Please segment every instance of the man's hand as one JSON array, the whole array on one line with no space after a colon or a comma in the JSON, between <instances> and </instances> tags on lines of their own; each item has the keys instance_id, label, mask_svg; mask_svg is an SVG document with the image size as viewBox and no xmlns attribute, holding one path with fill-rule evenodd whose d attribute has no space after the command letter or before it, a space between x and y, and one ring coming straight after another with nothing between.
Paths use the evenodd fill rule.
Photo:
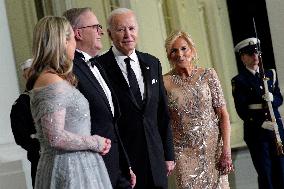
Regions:
<instances>
[{"instance_id":1,"label":"man's hand","mask_svg":"<svg viewBox=\"0 0 284 189\"><path fill-rule=\"evenodd\" d=\"M130 167L130 184L132 188L134 188L136 184L136 176Z\"/></svg>"},{"instance_id":2,"label":"man's hand","mask_svg":"<svg viewBox=\"0 0 284 189\"><path fill-rule=\"evenodd\" d=\"M175 162L173 161L165 161L167 170L167 176L170 176L175 167Z\"/></svg>"}]
</instances>

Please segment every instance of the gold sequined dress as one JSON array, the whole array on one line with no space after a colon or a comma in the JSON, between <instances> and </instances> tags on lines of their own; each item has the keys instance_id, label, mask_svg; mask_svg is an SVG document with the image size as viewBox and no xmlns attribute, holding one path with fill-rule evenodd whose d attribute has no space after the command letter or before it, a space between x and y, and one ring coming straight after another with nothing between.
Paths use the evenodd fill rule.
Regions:
<instances>
[{"instance_id":1,"label":"gold sequined dress","mask_svg":"<svg viewBox=\"0 0 284 189\"><path fill-rule=\"evenodd\" d=\"M220 129L218 125L219 120L214 111L214 107L220 107L226 104L225 102L221 86L216 73L214 69L205 69L196 67L188 78L184 79L173 73L167 74L169 81L166 87L168 96L170 114L171 112L172 126L176 158L176 165L175 170L176 182L179 189L229 189L228 176L221 176L219 171L215 168L220 156L222 144Z\"/></svg>"}]
</instances>

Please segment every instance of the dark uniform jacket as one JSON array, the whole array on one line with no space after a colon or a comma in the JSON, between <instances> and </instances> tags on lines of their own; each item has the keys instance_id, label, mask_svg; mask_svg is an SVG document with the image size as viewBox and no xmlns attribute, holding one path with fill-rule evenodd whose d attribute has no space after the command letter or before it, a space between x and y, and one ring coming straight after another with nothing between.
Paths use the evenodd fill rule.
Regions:
<instances>
[{"instance_id":1,"label":"dark uniform jacket","mask_svg":"<svg viewBox=\"0 0 284 189\"><path fill-rule=\"evenodd\" d=\"M118 121L118 126L121 137L122 140L130 159L133 170L137 177L137 181L136 188L141 188L145 189L149 187L144 186L144 181L148 181L146 177L150 177L153 181L155 186L162 188L167 188L167 181L165 161L174 161L173 140L169 119L169 115L163 82L161 75L162 72L159 60L151 55L136 51L144 79L146 96L142 107L138 105L116 61L111 49L105 54L101 55L98 59L98 61L105 71L119 101L121 116Z\"/></svg>"},{"instance_id":2,"label":"dark uniform jacket","mask_svg":"<svg viewBox=\"0 0 284 189\"><path fill-rule=\"evenodd\" d=\"M267 115L269 115L269 112L265 102L262 97L264 90L263 83L262 79L257 76L253 75L249 70L245 69L244 71L236 76L232 80L232 85L233 95L237 112L240 117L244 122L244 137L245 141L252 139L260 135L257 134L264 131L261 127L262 123L267 119ZM273 95L274 99L272 103L273 110L278 123L281 122L280 114L277 108L283 103L283 98L280 92L277 79L273 77L273 73L272 70L269 70L264 73L269 78L268 83L269 90ZM248 107L253 104L263 104L263 108L257 109L252 109ZM283 130L282 126L282 122L279 128L280 134Z\"/></svg>"},{"instance_id":3,"label":"dark uniform jacket","mask_svg":"<svg viewBox=\"0 0 284 189\"><path fill-rule=\"evenodd\" d=\"M30 98L28 94L23 92L15 102L12 107L10 115L11 126L14 137L16 144L20 145L21 147L27 151L27 157L28 159L31 163L31 171L33 182L34 182L37 166L39 160L40 154L39 156L40 146L39 141L35 138L34 137L36 132L31 112L30 107Z\"/></svg>"}]
</instances>

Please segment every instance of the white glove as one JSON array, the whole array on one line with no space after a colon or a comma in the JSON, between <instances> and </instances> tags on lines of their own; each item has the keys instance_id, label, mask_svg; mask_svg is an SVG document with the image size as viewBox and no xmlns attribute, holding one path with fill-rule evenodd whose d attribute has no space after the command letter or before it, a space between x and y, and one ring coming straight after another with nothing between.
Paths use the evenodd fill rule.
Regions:
<instances>
[{"instance_id":1,"label":"white glove","mask_svg":"<svg viewBox=\"0 0 284 189\"><path fill-rule=\"evenodd\" d=\"M274 131L274 125L277 126L277 123L276 122L268 121L264 121L261 127L268 130Z\"/></svg>"},{"instance_id":2,"label":"white glove","mask_svg":"<svg viewBox=\"0 0 284 189\"><path fill-rule=\"evenodd\" d=\"M265 101L270 102L272 102L274 99L273 94L270 92L266 92L268 93L265 93L262 97Z\"/></svg>"}]
</instances>

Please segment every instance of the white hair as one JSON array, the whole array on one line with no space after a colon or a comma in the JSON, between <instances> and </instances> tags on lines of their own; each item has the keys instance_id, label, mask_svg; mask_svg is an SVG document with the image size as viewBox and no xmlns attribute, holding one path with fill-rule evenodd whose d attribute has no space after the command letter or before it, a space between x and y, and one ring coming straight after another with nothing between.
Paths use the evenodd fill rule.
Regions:
<instances>
[{"instance_id":1,"label":"white hair","mask_svg":"<svg viewBox=\"0 0 284 189\"><path fill-rule=\"evenodd\" d=\"M116 8L118 9L114 9L110 14L107 20L107 29L110 29L111 28L113 23L112 22L114 17L121 14L129 13L133 13L133 14L135 18L136 24L137 22L136 17L134 13L131 9L125 8Z\"/></svg>"}]
</instances>

